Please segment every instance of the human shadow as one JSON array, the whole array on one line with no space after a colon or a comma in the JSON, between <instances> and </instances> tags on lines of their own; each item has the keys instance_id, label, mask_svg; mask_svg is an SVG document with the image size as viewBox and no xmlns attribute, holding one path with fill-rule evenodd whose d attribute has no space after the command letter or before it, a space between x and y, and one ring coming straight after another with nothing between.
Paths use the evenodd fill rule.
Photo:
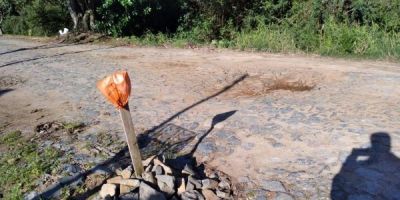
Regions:
<instances>
[{"instance_id":1,"label":"human shadow","mask_svg":"<svg viewBox=\"0 0 400 200\"><path fill-rule=\"evenodd\" d=\"M32 199L34 200L45 199L50 199L62 189L67 186L72 185L78 181L83 179L90 175L100 171L105 172L111 176L112 176L117 168L124 168L131 164L128 147L126 146L112 157L90 169L73 176L63 178ZM167 145L166 149L169 149L177 147L183 147L187 144L192 141L193 137L178 142L173 144L167 144L164 142L158 140L155 133L164 126L177 117L191 109L227 91L243 80L248 77L248 74L244 74L225 87L213 94L196 102L189 106L179 111L158 125L149 130L145 131L144 133L137 136L138 138L139 147L142 153L145 148L152 145L154 142L161 143L165 146ZM188 159L187 162L194 162L191 157L198 146L205 137L212 131L216 124L221 122L233 115L237 111L231 111L217 115L213 118L210 129L206 133L202 135L196 143L194 150L189 152L191 153L182 158ZM104 181L93 188L81 194L70 198L71 199L86 199L100 190L101 186L106 181ZM180 161L176 159L175 162L177 163ZM143 157L144 160L147 157ZM164 149L161 153L165 151ZM155 153L159 154L160 152Z\"/></svg>"},{"instance_id":2,"label":"human shadow","mask_svg":"<svg viewBox=\"0 0 400 200\"><path fill-rule=\"evenodd\" d=\"M78 51L66 52L61 53L48 56L40 56L32 58L25 59L23 60L14 61L1 65L0 64L0 68L9 66L22 63L38 60L43 59L57 57L64 56L62 55L76 54L86 52L101 50L106 49L116 48L116 45L115 47L97 48L85 50Z\"/></svg>"},{"instance_id":3,"label":"human shadow","mask_svg":"<svg viewBox=\"0 0 400 200\"><path fill-rule=\"evenodd\" d=\"M384 132L378 132L372 134L370 138L371 142L371 148L359 148L353 149L351 153L345 161L339 173L334 178L332 183L331 198L333 200L357 199L361 200L384 199L388 199L392 200L396 199L400 199L400 159L391 152L391 139L389 134Z\"/></svg>"}]
</instances>

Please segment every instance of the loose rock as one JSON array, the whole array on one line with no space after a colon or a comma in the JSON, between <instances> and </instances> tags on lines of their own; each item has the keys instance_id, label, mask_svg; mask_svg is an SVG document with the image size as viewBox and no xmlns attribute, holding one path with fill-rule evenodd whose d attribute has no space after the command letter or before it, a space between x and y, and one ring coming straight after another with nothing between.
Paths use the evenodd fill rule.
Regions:
<instances>
[{"instance_id":1,"label":"loose rock","mask_svg":"<svg viewBox=\"0 0 400 200\"><path fill-rule=\"evenodd\" d=\"M196 189L200 189L202 188L202 184L200 180L195 179L193 176L189 176L188 178L188 182L192 183Z\"/></svg>"},{"instance_id":2,"label":"loose rock","mask_svg":"<svg viewBox=\"0 0 400 200\"><path fill-rule=\"evenodd\" d=\"M153 167L153 171L154 171L156 175L162 175L163 173L163 168L159 165L157 165L154 169Z\"/></svg>"},{"instance_id":3,"label":"loose rock","mask_svg":"<svg viewBox=\"0 0 400 200\"><path fill-rule=\"evenodd\" d=\"M184 169L182 171L183 174L193 175L191 176L195 175L195 173L191 166L187 164L184 166Z\"/></svg>"},{"instance_id":4,"label":"loose rock","mask_svg":"<svg viewBox=\"0 0 400 200\"><path fill-rule=\"evenodd\" d=\"M172 172L171 168L162 163L159 159L155 158L154 160L154 164L156 165L160 165L164 170L166 175L167 174L172 174Z\"/></svg>"},{"instance_id":5,"label":"loose rock","mask_svg":"<svg viewBox=\"0 0 400 200\"><path fill-rule=\"evenodd\" d=\"M152 172L144 172L142 175L144 180L150 183L154 184L158 183L157 182Z\"/></svg>"},{"instance_id":6,"label":"loose rock","mask_svg":"<svg viewBox=\"0 0 400 200\"><path fill-rule=\"evenodd\" d=\"M202 189L202 193L205 198L205 200L220 200L220 198L212 191L208 189L204 189L203 191Z\"/></svg>"},{"instance_id":7,"label":"loose rock","mask_svg":"<svg viewBox=\"0 0 400 200\"><path fill-rule=\"evenodd\" d=\"M221 198L225 199L229 199L231 196L229 193L218 190L216 190L216 195Z\"/></svg>"},{"instance_id":8,"label":"loose rock","mask_svg":"<svg viewBox=\"0 0 400 200\"><path fill-rule=\"evenodd\" d=\"M157 183L158 187L159 185L160 190L170 195L174 194L175 192L175 177L168 175L156 175Z\"/></svg>"},{"instance_id":9,"label":"loose rock","mask_svg":"<svg viewBox=\"0 0 400 200\"><path fill-rule=\"evenodd\" d=\"M131 177L132 173L132 171L133 171L131 166L128 167L121 172L121 174L122 178L127 179L129 179Z\"/></svg>"},{"instance_id":10,"label":"loose rock","mask_svg":"<svg viewBox=\"0 0 400 200\"><path fill-rule=\"evenodd\" d=\"M180 195L184 192L186 191L186 187L185 180L186 179L182 178L180 184L180 185L177 190L178 195Z\"/></svg>"},{"instance_id":11,"label":"loose rock","mask_svg":"<svg viewBox=\"0 0 400 200\"><path fill-rule=\"evenodd\" d=\"M104 184L101 188L100 193L99 193L102 198L111 197L115 196L116 192L116 185L112 184Z\"/></svg>"},{"instance_id":12,"label":"loose rock","mask_svg":"<svg viewBox=\"0 0 400 200\"><path fill-rule=\"evenodd\" d=\"M107 183L114 184L124 185L136 188L139 187L140 183L141 182L137 179L122 179L122 177L121 177L117 176L119 177L115 177L107 180Z\"/></svg>"},{"instance_id":13,"label":"loose rock","mask_svg":"<svg viewBox=\"0 0 400 200\"><path fill-rule=\"evenodd\" d=\"M226 190L230 190L230 185L228 181L226 180L221 180L221 182L219 182L218 187L221 189Z\"/></svg>"},{"instance_id":14,"label":"loose rock","mask_svg":"<svg viewBox=\"0 0 400 200\"><path fill-rule=\"evenodd\" d=\"M216 181L212 179L205 179L201 181L202 183L202 189L215 189L218 185L218 181Z\"/></svg>"},{"instance_id":15,"label":"loose rock","mask_svg":"<svg viewBox=\"0 0 400 200\"><path fill-rule=\"evenodd\" d=\"M141 182L139 190L139 199L142 200L166 200L165 196L161 193L156 190L150 186L143 182Z\"/></svg>"},{"instance_id":16,"label":"loose rock","mask_svg":"<svg viewBox=\"0 0 400 200\"><path fill-rule=\"evenodd\" d=\"M120 185L120 194L124 194L129 193L133 190L135 189L135 188L124 185Z\"/></svg>"},{"instance_id":17,"label":"loose rock","mask_svg":"<svg viewBox=\"0 0 400 200\"><path fill-rule=\"evenodd\" d=\"M125 193L127 194L123 194L119 196L119 200L139 200L139 194L137 193Z\"/></svg>"},{"instance_id":18,"label":"loose rock","mask_svg":"<svg viewBox=\"0 0 400 200\"><path fill-rule=\"evenodd\" d=\"M204 200L204 198L201 193L196 190L190 190L192 191L187 191L183 193L182 192L181 199L184 200Z\"/></svg>"},{"instance_id":19,"label":"loose rock","mask_svg":"<svg viewBox=\"0 0 400 200\"><path fill-rule=\"evenodd\" d=\"M148 158L142 162L143 166L149 166L149 165L153 160L156 156L157 155L154 155Z\"/></svg>"}]
</instances>

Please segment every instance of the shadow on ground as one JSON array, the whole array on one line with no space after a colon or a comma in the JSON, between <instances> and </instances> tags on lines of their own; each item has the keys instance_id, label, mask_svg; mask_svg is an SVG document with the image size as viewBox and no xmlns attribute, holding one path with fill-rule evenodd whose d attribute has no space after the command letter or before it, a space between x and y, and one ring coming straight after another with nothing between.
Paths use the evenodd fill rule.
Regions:
<instances>
[{"instance_id":1,"label":"shadow on ground","mask_svg":"<svg viewBox=\"0 0 400 200\"><path fill-rule=\"evenodd\" d=\"M359 148L353 149L351 153L345 161L339 173L334 178L332 183L331 198L333 200L363 200L386 199L394 200L396 199L400 199L400 159L391 152L391 138L389 134L384 132L380 132L376 133L373 133L370 138L371 142L371 148Z\"/></svg>"},{"instance_id":2,"label":"shadow on ground","mask_svg":"<svg viewBox=\"0 0 400 200\"><path fill-rule=\"evenodd\" d=\"M181 150L194 141L196 143L189 147L188 153L176 158L168 160L165 162L177 164L171 166L178 169L182 167L187 163L194 163L195 161L193 154L199 144L213 129L215 125L227 119L234 114L237 110L219 114L213 117L210 129L199 137L196 134L190 135L176 142L170 143L171 142L160 141L157 134L164 126L168 127L168 123L177 117L189 110L227 91L249 76L246 74L241 76L230 84L219 91L181 110L155 127L138 136L139 147L140 147L144 159L148 156L162 153L174 149L171 151L179 151ZM88 176L97 172L106 173L113 177L116 168L126 168L131 162L127 145L114 156L104 162L97 165L89 170L70 177L65 177L34 198L35 200L52 198L56 194L60 192L64 187L72 185ZM86 199L99 191L104 181L88 191L75 197L71 197L70 199ZM198 170L202 171L202 166L200 166ZM196 141L196 135L198 139Z\"/></svg>"},{"instance_id":3,"label":"shadow on ground","mask_svg":"<svg viewBox=\"0 0 400 200\"><path fill-rule=\"evenodd\" d=\"M15 89L0 89L0 96L4 95L5 94L14 90Z\"/></svg>"},{"instance_id":4,"label":"shadow on ground","mask_svg":"<svg viewBox=\"0 0 400 200\"><path fill-rule=\"evenodd\" d=\"M49 58L59 57L64 55L75 54L86 52L94 51L99 50L115 48L118 46L114 46L116 47L111 47L99 48L84 50L68 52L65 52L48 56L40 56L32 58L24 59L25 60L12 61L2 65L0 65L0 68L9 66L22 63L38 60Z\"/></svg>"},{"instance_id":5,"label":"shadow on ground","mask_svg":"<svg viewBox=\"0 0 400 200\"><path fill-rule=\"evenodd\" d=\"M42 45L31 47L26 47L17 49L4 52L2 52L1 51L0 56L3 55L7 54L14 53L22 51L33 50L42 49L46 49L57 48L61 47L75 45L73 44L61 44L58 43L54 44L48 44Z\"/></svg>"}]
</instances>

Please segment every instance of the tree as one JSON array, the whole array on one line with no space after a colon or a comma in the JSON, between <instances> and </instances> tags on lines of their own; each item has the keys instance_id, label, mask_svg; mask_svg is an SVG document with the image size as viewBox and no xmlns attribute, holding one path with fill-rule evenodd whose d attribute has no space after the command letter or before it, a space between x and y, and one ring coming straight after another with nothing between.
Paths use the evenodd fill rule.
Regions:
<instances>
[{"instance_id":1,"label":"tree","mask_svg":"<svg viewBox=\"0 0 400 200\"><path fill-rule=\"evenodd\" d=\"M83 32L94 30L95 26L95 14L96 6L100 4L99 0L68 0L68 9L73 22L73 29L76 31L85 31Z\"/></svg>"},{"instance_id":2,"label":"tree","mask_svg":"<svg viewBox=\"0 0 400 200\"><path fill-rule=\"evenodd\" d=\"M0 0L0 35L2 35L3 34L1 25L5 17L10 13L11 9L11 5L9 1L10 0Z\"/></svg>"}]
</instances>

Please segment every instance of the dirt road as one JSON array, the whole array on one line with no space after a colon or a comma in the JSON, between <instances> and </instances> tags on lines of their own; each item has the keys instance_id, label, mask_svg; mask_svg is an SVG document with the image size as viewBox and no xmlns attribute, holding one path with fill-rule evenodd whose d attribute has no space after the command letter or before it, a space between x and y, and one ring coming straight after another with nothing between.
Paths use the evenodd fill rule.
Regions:
<instances>
[{"instance_id":1,"label":"dirt road","mask_svg":"<svg viewBox=\"0 0 400 200\"><path fill-rule=\"evenodd\" d=\"M213 128L200 144L195 154L198 160L227 173L242 187L247 198L304 199L400 199L400 68L400 64L395 63L368 61L354 61L310 56L236 52L226 50L116 47L96 45L45 44L0 37L0 124L3 132L18 129L27 135L35 134L33 130L37 124L52 121L67 121L84 122L89 127L77 136L78 140L68 142L58 141L65 146L73 146L80 156L86 154L78 148L104 132L115 140L124 140L118 113L100 94L95 87L96 81L117 69L128 69L133 83L133 94L130 101L131 111L138 131L143 132L164 122L201 134L209 129L216 115L233 111ZM100 162L103 158L92 158L88 155L85 162ZM307 85L305 91L291 91L287 89L300 90ZM247 73L244 80L234 81Z\"/></svg>"}]
</instances>

